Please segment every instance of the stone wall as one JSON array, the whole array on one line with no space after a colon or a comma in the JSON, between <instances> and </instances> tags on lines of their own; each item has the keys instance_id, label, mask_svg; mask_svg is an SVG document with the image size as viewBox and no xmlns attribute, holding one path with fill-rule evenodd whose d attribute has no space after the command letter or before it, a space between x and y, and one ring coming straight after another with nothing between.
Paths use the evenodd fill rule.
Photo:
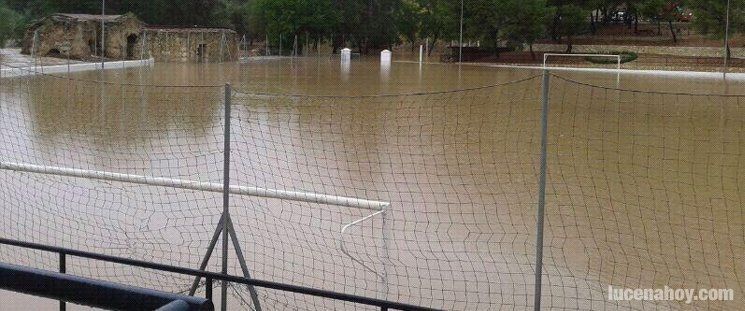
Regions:
<instances>
[{"instance_id":1,"label":"stone wall","mask_svg":"<svg viewBox=\"0 0 745 311\"><path fill-rule=\"evenodd\" d=\"M697 57L723 57L723 47L699 47L665 46L635 46L613 45L573 45L572 50L573 53L601 53L627 51L634 52L638 54L652 54ZM566 44L534 44L534 50L538 52L557 52L566 50ZM732 57L739 58L745 58L745 48L731 48Z\"/></svg>"},{"instance_id":2,"label":"stone wall","mask_svg":"<svg viewBox=\"0 0 745 311\"><path fill-rule=\"evenodd\" d=\"M55 56L66 58L86 60L99 56L101 52L100 33L101 27L100 20L87 20L58 15L52 15L37 22L27 29L22 44L22 53L29 55L34 53L39 56ZM135 36L139 35L142 24L137 18L131 15L124 15L114 20L106 20L105 25L105 53L107 58L118 59L129 59L140 58L126 53L128 49L127 40L128 36Z\"/></svg>"},{"instance_id":3,"label":"stone wall","mask_svg":"<svg viewBox=\"0 0 745 311\"><path fill-rule=\"evenodd\" d=\"M144 44L146 57L151 57L160 62L209 62L236 61L239 55L238 40L236 33L228 29L190 28L181 29L175 28L166 28L162 29L145 29L138 40L136 49L141 50Z\"/></svg>"},{"instance_id":4,"label":"stone wall","mask_svg":"<svg viewBox=\"0 0 745 311\"><path fill-rule=\"evenodd\" d=\"M27 55L46 56L84 60L90 60L100 57L103 45L105 52L105 58L113 60L138 59L151 57L160 62L209 62L236 61L239 56L238 37L233 30L218 28L194 28L148 27L132 14L99 16L83 14L69 14L57 13L41 19L27 28L22 45L22 53ZM105 44L101 44L101 19L105 20Z\"/></svg>"},{"instance_id":5,"label":"stone wall","mask_svg":"<svg viewBox=\"0 0 745 311\"><path fill-rule=\"evenodd\" d=\"M106 42L106 49L105 53L107 58L116 59L141 59L141 54L137 46L137 42L141 34L142 23L135 19L128 19L114 24L113 22L110 27L106 27L106 32L104 37Z\"/></svg>"}]
</instances>

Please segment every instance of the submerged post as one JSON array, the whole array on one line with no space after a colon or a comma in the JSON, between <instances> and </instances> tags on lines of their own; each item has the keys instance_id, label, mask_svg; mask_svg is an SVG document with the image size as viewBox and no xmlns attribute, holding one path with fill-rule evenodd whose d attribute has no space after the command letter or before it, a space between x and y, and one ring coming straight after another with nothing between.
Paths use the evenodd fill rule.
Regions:
<instances>
[{"instance_id":1,"label":"submerged post","mask_svg":"<svg viewBox=\"0 0 745 311\"><path fill-rule=\"evenodd\" d=\"M727 70L728 72L729 52L729 35L730 13L730 0L727 0L726 15L725 22L725 26L724 49L724 58L723 71L723 75L726 79Z\"/></svg>"},{"instance_id":2,"label":"submerged post","mask_svg":"<svg viewBox=\"0 0 745 311\"><path fill-rule=\"evenodd\" d=\"M225 85L224 103L225 107L224 124L224 157L223 180L223 209L222 218L223 224L227 224L229 220L229 216L230 174L230 134L231 122L230 124L231 110L232 91L230 83ZM228 255L229 233L228 226L224 225L222 232L222 274L228 274ZM223 281L221 285L221 310L227 310L227 282Z\"/></svg>"},{"instance_id":3,"label":"submerged post","mask_svg":"<svg viewBox=\"0 0 745 311\"><path fill-rule=\"evenodd\" d=\"M104 66L105 60L105 0L102 0L102 5L101 26L101 68L103 71L105 64Z\"/></svg>"},{"instance_id":4,"label":"submerged post","mask_svg":"<svg viewBox=\"0 0 745 311\"><path fill-rule=\"evenodd\" d=\"M542 271L544 231L545 205L545 198L547 166L548 120L549 98L549 81L550 75L549 71L544 69L543 73L542 88L541 139L541 148L540 163L538 203L536 229L536 256L535 279L534 310L540 310L541 299Z\"/></svg>"},{"instance_id":5,"label":"submerged post","mask_svg":"<svg viewBox=\"0 0 745 311\"><path fill-rule=\"evenodd\" d=\"M463 28L464 8L464 2L465 1L461 0L460 15L460 20L459 41L459 64L462 63L462 56L463 36Z\"/></svg>"},{"instance_id":6,"label":"submerged post","mask_svg":"<svg viewBox=\"0 0 745 311\"><path fill-rule=\"evenodd\" d=\"M617 60L617 83L616 88L620 88L620 83L621 65L622 61L621 60L621 56L619 53Z\"/></svg>"},{"instance_id":7,"label":"submerged post","mask_svg":"<svg viewBox=\"0 0 745 311\"><path fill-rule=\"evenodd\" d=\"M341 68L341 77L343 81L348 81L350 72L351 70L351 51L349 48L345 48L341 50L341 58L340 62Z\"/></svg>"},{"instance_id":8,"label":"submerged post","mask_svg":"<svg viewBox=\"0 0 745 311\"><path fill-rule=\"evenodd\" d=\"M341 50L341 61L344 65L344 63L349 63L351 60L351 49L347 48L345 48Z\"/></svg>"},{"instance_id":9,"label":"submerged post","mask_svg":"<svg viewBox=\"0 0 745 311\"><path fill-rule=\"evenodd\" d=\"M292 57L296 57L298 55L297 51L298 47L298 38L296 34L294 37L293 46L293 48Z\"/></svg>"},{"instance_id":10,"label":"submerged post","mask_svg":"<svg viewBox=\"0 0 745 311\"><path fill-rule=\"evenodd\" d=\"M423 60L423 45L420 45L419 50L419 64L422 64Z\"/></svg>"},{"instance_id":11,"label":"submerged post","mask_svg":"<svg viewBox=\"0 0 745 311\"><path fill-rule=\"evenodd\" d=\"M386 49L386 50L381 51L380 56L380 68L381 80L384 82L388 82L390 74L391 62L392 56L392 52Z\"/></svg>"},{"instance_id":12,"label":"submerged post","mask_svg":"<svg viewBox=\"0 0 745 311\"><path fill-rule=\"evenodd\" d=\"M391 61L392 57L392 52L386 49L382 51L381 50L380 57L381 66L386 66L384 65L390 66Z\"/></svg>"}]
</instances>

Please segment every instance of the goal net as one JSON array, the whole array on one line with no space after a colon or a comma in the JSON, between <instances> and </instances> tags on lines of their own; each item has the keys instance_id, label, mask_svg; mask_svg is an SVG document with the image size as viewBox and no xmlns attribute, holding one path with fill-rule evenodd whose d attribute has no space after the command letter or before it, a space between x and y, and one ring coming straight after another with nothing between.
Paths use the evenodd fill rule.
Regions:
<instances>
[{"instance_id":1,"label":"goal net","mask_svg":"<svg viewBox=\"0 0 745 311\"><path fill-rule=\"evenodd\" d=\"M743 259L745 252L745 212L742 208L745 167L744 162L745 96L679 92L680 88L701 83L678 80L668 82L671 91L649 91L623 90L572 80L560 73L551 77L548 147L548 185L546 199L546 229L544 257L544 304L547 309L618 310L673 309L696 308L718 310L735 309L744 302ZM609 299L608 286L617 289L719 289L730 289L734 294L735 301L694 301L689 305L683 300L618 301ZM717 87L719 81L706 81Z\"/></svg>"}]
</instances>

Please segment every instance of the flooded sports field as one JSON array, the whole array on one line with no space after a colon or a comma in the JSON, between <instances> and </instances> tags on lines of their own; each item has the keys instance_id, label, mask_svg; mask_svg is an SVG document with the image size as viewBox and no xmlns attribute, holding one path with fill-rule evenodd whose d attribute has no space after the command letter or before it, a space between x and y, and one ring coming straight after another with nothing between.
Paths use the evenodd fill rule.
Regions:
<instances>
[{"instance_id":1,"label":"flooded sports field","mask_svg":"<svg viewBox=\"0 0 745 311\"><path fill-rule=\"evenodd\" d=\"M230 213L237 242L229 245L229 274L244 276L235 247L239 246L250 277L447 310L518 310L533 309L542 130L543 72L539 70L466 65L395 62L382 68L377 59L356 59L344 66L335 58L283 58L221 64L156 64L150 67L0 79L0 237L198 269L224 212L223 193L175 186L182 180L222 186L226 150L224 125L229 121ZM594 72L552 71L548 75L548 111L542 294L543 309L598 310L737 309L745 300L745 81ZM193 282L191 277L76 258L68 259L67 273L177 293L188 293ZM273 290L230 285L228 303L234 309L293 310L367 310L365 306ZM732 289L733 301L609 301L608 288ZM0 245L0 261L57 270L57 255ZM56 303L3 294L1 310L21 310L33 302L42 310L58 308ZM222 241L218 241L206 269L220 272ZM132 178L160 178L160 185L132 182ZM91 177L127 175L130 181ZM205 281L200 281L196 294L204 295ZM77 173L56 174L69 168Z\"/></svg>"}]
</instances>

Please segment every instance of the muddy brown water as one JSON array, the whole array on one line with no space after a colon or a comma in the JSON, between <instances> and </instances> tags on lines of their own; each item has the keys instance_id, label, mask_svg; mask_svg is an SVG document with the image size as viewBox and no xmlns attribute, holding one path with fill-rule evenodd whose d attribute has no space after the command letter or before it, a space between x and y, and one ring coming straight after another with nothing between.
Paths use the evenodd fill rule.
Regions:
<instances>
[{"instance_id":1,"label":"muddy brown water","mask_svg":"<svg viewBox=\"0 0 745 311\"><path fill-rule=\"evenodd\" d=\"M333 59L283 59L234 64L157 64L152 68L71 74L73 80L51 77L3 79L0 96L0 157L9 161L221 183L223 151L223 83L232 85L231 184L318 193L391 202L391 209L341 233L342 226L373 212L357 208L244 196L231 196L231 212L252 277L446 309L463 310L532 309L540 140L540 72L534 70L448 65L397 63L382 69L376 60L355 60L346 68ZM745 192L745 109L742 97L722 94L745 94L742 81L622 75L618 91L614 74L557 72L551 77L543 306L558 309L732 309L742 304L745 287L745 212L741 206ZM3 171L1 232L6 237L197 268L221 213L222 199L219 194L131 184ZM71 273L171 291L187 290L191 278L76 259L69 261ZM733 288L735 302L608 302L607 285L635 288ZM258 289L263 309L348 309L364 307L305 296ZM56 270L56 256L2 246L1 260ZM1 310L19 310L32 303L55 309L56 304L4 294ZM244 287L231 287L230 306L243 309L251 301ZM231 249L230 273L242 273ZM219 272L220 255L216 252L208 268ZM203 87L153 87L120 83L196 86ZM649 92L696 93L701 95L667 94ZM271 94L305 94L311 96L280 96ZM86 81L102 79L111 85Z\"/></svg>"}]
</instances>

